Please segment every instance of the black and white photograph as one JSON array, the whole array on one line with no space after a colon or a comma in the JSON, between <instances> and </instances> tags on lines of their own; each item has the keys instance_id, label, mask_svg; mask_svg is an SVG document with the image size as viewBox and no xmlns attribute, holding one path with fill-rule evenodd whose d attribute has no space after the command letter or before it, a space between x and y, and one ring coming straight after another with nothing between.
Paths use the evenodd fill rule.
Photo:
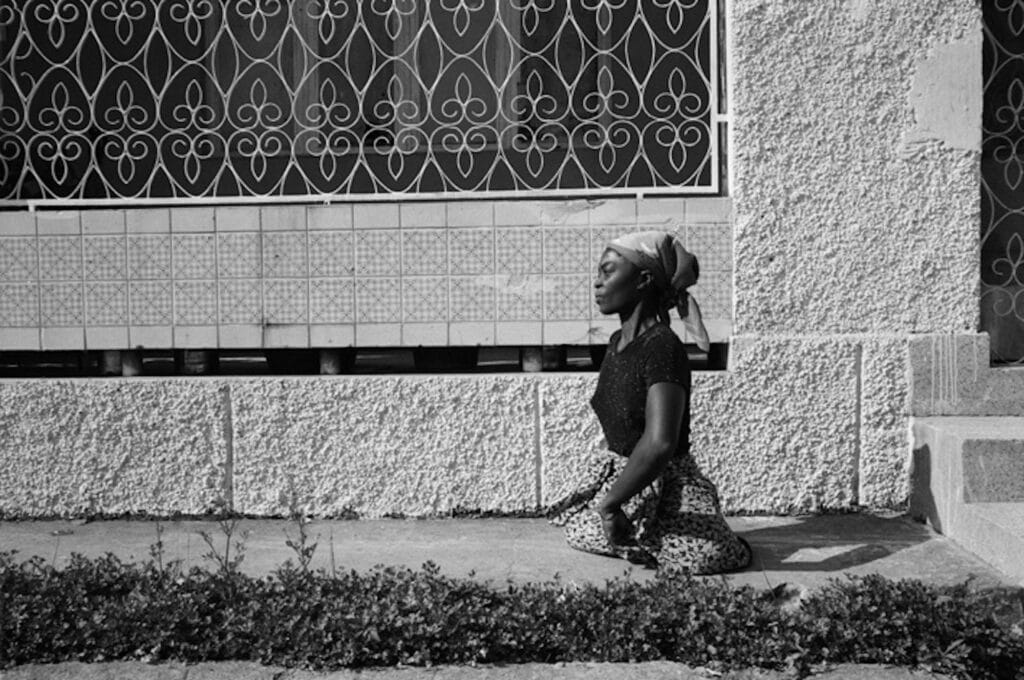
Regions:
<instances>
[{"instance_id":1,"label":"black and white photograph","mask_svg":"<svg viewBox=\"0 0 1024 680\"><path fill-rule=\"evenodd\" d=\"M0 0L0 680L1024 680L1024 0Z\"/></svg>"}]
</instances>

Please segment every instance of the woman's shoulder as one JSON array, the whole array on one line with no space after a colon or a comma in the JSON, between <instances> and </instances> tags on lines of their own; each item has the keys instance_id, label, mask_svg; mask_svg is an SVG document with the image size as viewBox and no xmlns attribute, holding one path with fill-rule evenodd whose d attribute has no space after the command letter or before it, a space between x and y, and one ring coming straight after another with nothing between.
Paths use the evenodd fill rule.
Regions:
<instances>
[{"instance_id":1,"label":"woman's shoulder","mask_svg":"<svg viewBox=\"0 0 1024 680\"><path fill-rule=\"evenodd\" d=\"M685 349L684 345L675 332L667 325L659 323L647 330L641 337L641 344L646 348L652 351L657 351L661 349L677 350L681 348Z\"/></svg>"}]
</instances>

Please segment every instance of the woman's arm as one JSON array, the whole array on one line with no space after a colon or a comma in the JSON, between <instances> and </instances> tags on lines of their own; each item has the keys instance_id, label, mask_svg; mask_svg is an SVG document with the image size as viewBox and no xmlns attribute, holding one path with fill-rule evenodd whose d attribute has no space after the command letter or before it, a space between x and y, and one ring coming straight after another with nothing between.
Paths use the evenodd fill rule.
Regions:
<instances>
[{"instance_id":1,"label":"woman's arm","mask_svg":"<svg viewBox=\"0 0 1024 680\"><path fill-rule=\"evenodd\" d=\"M677 448L687 397L686 388L678 383L660 382L649 386L646 398L644 433L634 448L624 468L596 509L605 521L606 533L622 542L622 534L633 528L622 524L621 506L657 478L661 473Z\"/></svg>"}]
</instances>

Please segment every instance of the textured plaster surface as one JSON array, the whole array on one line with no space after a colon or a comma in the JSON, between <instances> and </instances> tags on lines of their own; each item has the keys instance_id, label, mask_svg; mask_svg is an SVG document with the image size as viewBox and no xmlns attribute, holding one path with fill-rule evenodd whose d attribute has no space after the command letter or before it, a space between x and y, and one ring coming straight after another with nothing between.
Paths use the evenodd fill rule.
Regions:
<instances>
[{"instance_id":1,"label":"textured plaster surface","mask_svg":"<svg viewBox=\"0 0 1024 680\"><path fill-rule=\"evenodd\" d=\"M903 507L908 499L911 456L908 424L909 416L907 351L908 341L905 336L873 336L861 340L860 371L860 410L859 503L869 507Z\"/></svg>"},{"instance_id":2,"label":"textured plaster surface","mask_svg":"<svg viewBox=\"0 0 1024 680\"><path fill-rule=\"evenodd\" d=\"M975 48L980 31L980 10L974 0L825 3L814 0L736 0L731 4L732 154L735 220L735 332L740 335L767 333L894 333L975 329L978 315L978 148L963 148L980 124L975 112L951 106L937 112L930 107L952 92L956 101L981 101L981 72L948 58Z\"/></svg>"},{"instance_id":3,"label":"textured plaster surface","mask_svg":"<svg viewBox=\"0 0 1024 680\"><path fill-rule=\"evenodd\" d=\"M207 512L225 494L227 453L224 388L216 382L201 380L47 380L0 381L0 513L9 516L83 515L94 512L111 513L145 512L163 514Z\"/></svg>"},{"instance_id":4,"label":"textured plaster surface","mask_svg":"<svg viewBox=\"0 0 1024 680\"><path fill-rule=\"evenodd\" d=\"M574 490L604 448L600 428L589 406L596 373L530 375L269 377L94 381L10 381L3 384L3 455L10 461L1 477L7 493L4 508L39 515L82 512L92 503L98 511L201 512L223 492L239 513L286 516L293 498L305 511L318 516L438 515L454 510L522 511L549 505ZM900 401L900 384L889 372L891 348L877 342L867 363L858 338L786 337L740 337L734 342L730 372L695 372L692 402L692 453L707 475L718 485L724 510L731 513L809 511L897 501L907 482L897 434L902 414L886 412L886 403ZM67 471L47 476L56 464ZM864 395L878 394L877 405Z\"/></svg>"},{"instance_id":5,"label":"textured plaster surface","mask_svg":"<svg viewBox=\"0 0 1024 680\"><path fill-rule=\"evenodd\" d=\"M306 511L318 515L339 515L354 509L362 516L376 517L392 513L415 515L442 513L456 508L509 510L536 506L536 396L533 382L523 377L394 377L387 378L242 380L231 384L234 429L234 501L239 512L266 515L288 514L292 492Z\"/></svg>"},{"instance_id":6,"label":"textured plaster surface","mask_svg":"<svg viewBox=\"0 0 1024 680\"><path fill-rule=\"evenodd\" d=\"M719 374L694 388L691 445L693 454L708 477L718 484L723 507L733 511L787 512L846 507L856 502L858 454L857 408L858 346L854 341L837 338L766 338L738 337L733 344L730 374Z\"/></svg>"},{"instance_id":7,"label":"textured plaster surface","mask_svg":"<svg viewBox=\"0 0 1024 680\"><path fill-rule=\"evenodd\" d=\"M539 383L541 411L539 439L542 453L541 468L541 496L543 505L550 505L572 493L594 467L594 462L607 456L604 438L598 421L588 401L596 388L596 374L582 376L562 376L546 379Z\"/></svg>"},{"instance_id":8,"label":"textured plaster surface","mask_svg":"<svg viewBox=\"0 0 1024 680\"><path fill-rule=\"evenodd\" d=\"M910 338L908 346L908 360L910 368L910 408L913 416L1024 416L1024 367L990 367L989 362L989 343L987 334L923 335Z\"/></svg>"}]
</instances>

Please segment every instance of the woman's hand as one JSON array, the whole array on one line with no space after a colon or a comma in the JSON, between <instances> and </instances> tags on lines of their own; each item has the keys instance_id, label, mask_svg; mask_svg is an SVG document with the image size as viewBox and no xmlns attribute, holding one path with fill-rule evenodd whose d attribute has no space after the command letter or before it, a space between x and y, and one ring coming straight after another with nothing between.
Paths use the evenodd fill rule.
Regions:
<instances>
[{"instance_id":1,"label":"woman's hand","mask_svg":"<svg viewBox=\"0 0 1024 680\"><path fill-rule=\"evenodd\" d=\"M614 546L624 546L635 545L634 528L632 523L619 506L598 506L596 510L602 521L602 527L607 541Z\"/></svg>"}]
</instances>

